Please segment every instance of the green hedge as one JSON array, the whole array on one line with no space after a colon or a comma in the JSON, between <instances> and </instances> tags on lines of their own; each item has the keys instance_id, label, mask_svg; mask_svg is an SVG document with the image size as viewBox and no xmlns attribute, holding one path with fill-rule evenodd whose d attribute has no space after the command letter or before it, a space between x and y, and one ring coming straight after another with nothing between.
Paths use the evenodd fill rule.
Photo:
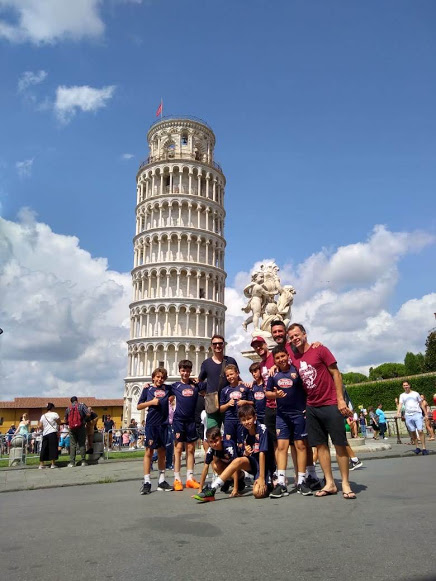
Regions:
<instances>
[{"instance_id":1,"label":"green hedge","mask_svg":"<svg viewBox=\"0 0 436 581\"><path fill-rule=\"evenodd\" d=\"M368 410L369 405L375 407L382 402L384 411L390 411L395 409L395 398L399 396L403 392L402 383L406 380L410 382L411 389L424 394L429 404L433 406L433 396L436 391L436 373L432 374L418 375L407 377L369 382L345 386L355 408L361 405Z\"/></svg>"}]
</instances>

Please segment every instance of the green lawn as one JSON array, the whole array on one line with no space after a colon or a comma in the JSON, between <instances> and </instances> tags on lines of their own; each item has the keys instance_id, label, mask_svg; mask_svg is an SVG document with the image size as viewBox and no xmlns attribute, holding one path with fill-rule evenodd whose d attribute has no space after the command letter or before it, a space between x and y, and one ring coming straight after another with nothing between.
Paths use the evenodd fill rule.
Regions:
<instances>
[{"instance_id":1,"label":"green lawn","mask_svg":"<svg viewBox=\"0 0 436 581\"><path fill-rule=\"evenodd\" d=\"M144 455L144 449L140 450L131 451L115 452L109 452L109 460L128 459L141 459ZM61 466L66 466L69 461L69 456L66 454L64 454L59 457L57 464ZM26 462L26 466L31 466L39 464L39 457L28 457ZM9 464L9 461L7 457L3 457L5 458L0 459L0 468L7 468ZM107 457L105 452L104 458Z\"/></svg>"}]
</instances>

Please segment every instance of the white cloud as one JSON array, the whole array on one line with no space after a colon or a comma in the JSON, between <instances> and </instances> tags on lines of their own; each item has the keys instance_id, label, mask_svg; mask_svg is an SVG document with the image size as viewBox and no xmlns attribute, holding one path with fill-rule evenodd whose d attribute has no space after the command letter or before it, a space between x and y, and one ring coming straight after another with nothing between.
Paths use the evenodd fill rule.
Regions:
<instances>
[{"instance_id":1,"label":"white cloud","mask_svg":"<svg viewBox=\"0 0 436 581\"><path fill-rule=\"evenodd\" d=\"M85 112L95 112L99 109L106 107L107 103L112 97L116 87L114 86L108 86L98 89L84 85L86 86L74 86L70 87L62 86L57 87L56 98L54 105L54 110L57 117L62 123L68 123L78 110Z\"/></svg>"},{"instance_id":2,"label":"white cloud","mask_svg":"<svg viewBox=\"0 0 436 581\"><path fill-rule=\"evenodd\" d=\"M20 178L25 178L30 177L32 171L34 159L32 158L33 159L29 159L21 161L16 162L15 165L18 174Z\"/></svg>"},{"instance_id":3,"label":"white cloud","mask_svg":"<svg viewBox=\"0 0 436 581\"><path fill-rule=\"evenodd\" d=\"M121 155L121 159L125 160L129 160L133 158L134 158L134 154L129 153L125 153Z\"/></svg>"},{"instance_id":4,"label":"white cloud","mask_svg":"<svg viewBox=\"0 0 436 581\"><path fill-rule=\"evenodd\" d=\"M108 270L106 259L92 258L89 253L80 248L78 238L55 234L47 225L36 222L31 211L23 210L17 223L0 219L0 295L2 299L0 314L4 331L0 341L2 347L0 377L2 399L23 395L66 395L74 392L105 397L122 397L123 380L127 367L127 348L125 342L128 338L129 320L128 302L131 296L131 276Z\"/></svg>"},{"instance_id":5,"label":"white cloud","mask_svg":"<svg viewBox=\"0 0 436 581\"><path fill-rule=\"evenodd\" d=\"M436 241L436 237L424 232L391 232L383 226L376 226L366 241L320 252L311 256L295 267L287 265L279 273L283 284L292 284L297 291L294 303L292 320L303 323L309 331L311 340L321 340L332 349L342 370L359 370L368 373L368 367L388 361L402 361L407 351L422 352L428 331L433 325L433 314L436 310L436 292L406 302L394 313L389 312L389 304L396 291L398 280L398 266L402 257L420 250ZM242 290L249 280L249 273L244 271L236 276L233 286L226 289L228 316L226 320L226 335L229 345L229 352L249 349L250 335L243 331L241 325L246 315L240 311ZM261 262L268 262L271 258L256 262L256 269ZM413 333L404 331L413 329Z\"/></svg>"},{"instance_id":6,"label":"white cloud","mask_svg":"<svg viewBox=\"0 0 436 581\"><path fill-rule=\"evenodd\" d=\"M0 0L0 12L5 13L0 21L0 36L14 43L29 42L39 45L44 44L54 44L66 39L77 41L85 37L98 38L104 33L104 25L99 13L99 8L103 0Z\"/></svg>"},{"instance_id":7,"label":"white cloud","mask_svg":"<svg viewBox=\"0 0 436 581\"><path fill-rule=\"evenodd\" d=\"M23 93L31 86L37 85L43 82L46 78L48 74L45 70L40 70L36 72L26 71L24 72L19 79L17 88L19 93Z\"/></svg>"}]
</instances>

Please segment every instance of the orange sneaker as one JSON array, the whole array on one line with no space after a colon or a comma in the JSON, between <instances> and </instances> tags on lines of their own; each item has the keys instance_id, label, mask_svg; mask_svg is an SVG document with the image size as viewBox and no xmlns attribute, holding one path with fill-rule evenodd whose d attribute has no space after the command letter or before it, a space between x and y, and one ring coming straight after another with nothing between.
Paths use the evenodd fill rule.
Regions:
<instances>
[{"instance_id":1,"label":"orange sneaker","mask_svg":"<svg viewBox=\"0 0 436 581\"><path fill-rule=\"evenodd\" d=\"M199 482L194 479L196 478L192 478L192 479L186 481L186 487L188 488L195 489L199 489L200 487L200 486Z\"/></svg>"},{"instance_id":2,"label":"orange sneaker","mask_svg":"<svg viewBox=\"0 0 436 581\"><path fill-rule=\"evenodd\" d=\"M174 479L173 490L176 491L183 491L183 485L181 481L176 479L175 481Z\"/></svg>"}]
</instances>

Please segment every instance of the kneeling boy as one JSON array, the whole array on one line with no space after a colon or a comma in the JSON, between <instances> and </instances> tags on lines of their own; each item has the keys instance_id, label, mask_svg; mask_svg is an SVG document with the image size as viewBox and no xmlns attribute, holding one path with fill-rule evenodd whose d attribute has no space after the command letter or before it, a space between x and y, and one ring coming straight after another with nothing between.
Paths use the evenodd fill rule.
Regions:
<instances>
[{"instance_id":1,"label":"kneeling boy","mask_svg":"<svg viewBox=\"0 0 436 581\"><path fill-rule=\"evenodd\" d=\"M275 462L274 445L271 437L265 425L257 422L256 414L252 405L247 404L240 407L238 415L243 428L243 435L244 456L234 459L220 474L210 489L204 489L192 498L203 502L214 500L216 489L224 484L230 477L234 477L234 487L231 496L237 496L239 492L237 487L238 477L244 471L254 476L253 494L255 498L265 498L271 488L270 481L275 470Z\"/></svg>"}]
</instances>

